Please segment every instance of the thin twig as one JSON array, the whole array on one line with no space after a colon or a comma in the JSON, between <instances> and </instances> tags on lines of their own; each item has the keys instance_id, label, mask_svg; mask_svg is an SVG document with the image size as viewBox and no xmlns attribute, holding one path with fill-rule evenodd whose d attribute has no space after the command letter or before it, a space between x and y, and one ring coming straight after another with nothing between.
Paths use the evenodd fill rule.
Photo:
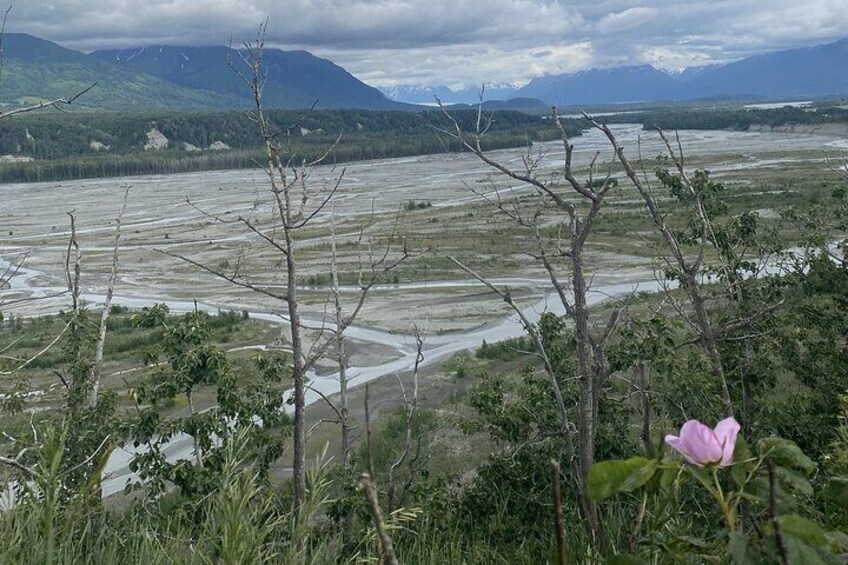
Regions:
<instances>
[{"instance_id":1,"label":"thin twig","mask_svg":"<svg viewBox=\"0 0 848 565\"><path fill-rule=\"evenodd\" d=\"M92 84L69 98L65 97L39 103L29 106L21 107L12 109L5 112L0 111L0 119L4 119L11 116L35 111L47 108L59 108L60 106L73 104L76 100L91 90L99 84L99 81Z\"/></svg>"}]
</instances>

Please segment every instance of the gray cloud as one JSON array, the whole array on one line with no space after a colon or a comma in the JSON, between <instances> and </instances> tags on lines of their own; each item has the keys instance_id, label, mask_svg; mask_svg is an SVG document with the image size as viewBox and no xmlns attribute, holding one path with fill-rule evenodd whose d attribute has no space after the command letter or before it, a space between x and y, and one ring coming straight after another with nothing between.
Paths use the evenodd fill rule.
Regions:
<instances>
[{"instance_id":1,"label":"gray cloud","mask_svg":"<svg viewBox=\"0 0 848 565\"><path fill-rule=\"evenodd\" d=\"M8 26L11 31L23 31L81 50L156 44L219 44L251 37L264 17L270 17L268 42L285 48L304 48L333 60L368 82L380 86L407 84L464 84L525 82L535 76L616 64L651 64L672 68L726 61L762 51L816 43L848 36L848 10L844 10L844 0L697 0L594 0L351 0L27 0L13 8Z\"/></svg>"},{"instance_id":2,"label":"gray cloud","mask_svg":"<svg viewBox=\"0 0 848 565\"><path fill-rule=\"evenodd\" d=\"M633 29L643 25L660 16L660 11L655 8L643 6L639 7L629 8L621 12L616 12L610 13L600 18L595 27L600 33L609 34Z\"/></svg>"}]
</instances>

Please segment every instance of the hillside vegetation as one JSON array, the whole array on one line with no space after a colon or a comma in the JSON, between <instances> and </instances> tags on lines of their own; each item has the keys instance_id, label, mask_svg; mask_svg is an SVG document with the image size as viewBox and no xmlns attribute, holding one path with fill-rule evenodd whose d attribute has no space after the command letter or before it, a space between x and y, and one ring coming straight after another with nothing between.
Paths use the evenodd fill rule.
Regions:
<instances>
[{"instance_id":1,"label":"hillside vegetation","mask_svg":"<svg viewBox=\"0 0 848 565\"><path fill-rule=\"evenodd\" d=\"M42 114L0 122L0 154L35 159L31 162L0 163L0 182L41 181L253 167L261 153L261 139L252 120L246 112L143 115L101 113L81 114ZM440 111L410 112L386 112L362 110L319 110L304 116L302 112L279 110L267 113L274 127L287 134L290 154L309 160L319 157L338 140L332 152L332 160L338 162L414 155L461 150L454 139L438 131L452 126ZM489 149L520 146L551 138L551 131L540 118L517 112L506 111L495 114L487 145ZM454 112L461 126L470 132L476 122L476 110ZM570 123L568 129L572 135L579 135L580 128ZM155 135L160 142L156 149L151 144L149 135Z\"/></svg>"},{"instance_id":2,"label":"hillside vegetation","mask_svg":"<svg viewBox=\"0 0 848 565\"><path fill-rule=\"evenodd\" d=\"M160 46L120 51L103 51L85 54L30 35L9 33L3 37L3 74L0 102L7 107L71 96L96 82L98 86L76 103L78 107L91 110L138 112L165 110L209 110L242 108L250 102L241 80L230 66L230 60L240 63L240 52L223 46L199 47ZM287 51L267 49L265 62L269 72L266 87L266 103L269 108L357 108L392 110L415 110L419 108L389 100L378 90L362 82L339 66L304 51Z\"/></svg>"},{"instance_id":3,"label":"hillside vegetation","mask_svg":"<svg viewBox=\"0 0 848 565\"><path fill-rule=\"evenodd\" d=\"M764 126L770 128L778 128L784 126L815 126L825 124L848 124L848 108L831 105L824 105L810 108L804 107L787 107L769 109L721 108L696 109L688 108L667 108L659 110L648 110L627 114L622 114L605 118L611 123L642 123L645 129L654 129L658 127L667 130L687 129L716 130L720 129L746 131L755 126Z\"/></svg>"}]
</instances>

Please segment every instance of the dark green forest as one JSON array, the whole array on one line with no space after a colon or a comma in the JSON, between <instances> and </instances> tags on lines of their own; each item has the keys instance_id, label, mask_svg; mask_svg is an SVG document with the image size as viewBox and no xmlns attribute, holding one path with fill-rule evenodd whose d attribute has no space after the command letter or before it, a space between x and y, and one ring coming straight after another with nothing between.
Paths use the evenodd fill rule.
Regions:
<instances>
[{"instance_id":1,"label":"dark green forest","mask_svg":"<svg viewBox=\"0 0 848 565\"><path fill-rule=\"evenodd\" d=\"M819 108L787 107L764 109L724 108L714 109L672 108L648 110L642 112L616 115L604 119L609 123L642 123L645 129L661 128L665 130L686 129L729 130L746 131L753 126L758 125L773 127L792 125L818 125L828 123L848 123L848 108L829 106Z\"/></svg>"},{"instance_id":2,"label":"dark green forest","mask_svg":"<svg viewBox=\"0 0 848 565\"><path fill-rule=\"evenodd\" d=\"M262 157L262 139L248 112L231 112L142 115L101 113L32 115L0 123L0 154L30 157L32 161L0 164L0 182L31 182L148 174L159 174L254 167ZM438 110L415 113L356 110L324 110L311 112L279 110L266 112L273 128L286 138L289 155L296 161L317 159L339 139L332 153L332 161L339 162L406 156L461 150L458 143L440 130L452 130L453 124ZM518 112L504 111L491 115L492 125L486 140L486 149L522 146L529 142L551 140L552 133L542 119ZM475 110L451 112L464 131L474 131L478 114ZM168 139L167 149L145 150L147 135L154 127ZM576 123L566 123L571 136L579 135L580 129ZM226 144L224 149L209 149L215 142Z\"/></svg>"},{"instance_id":3,"label":"dark green forest","mask_svg":"<svg viewBox=\"0 0 848 565\"><path fill-rule=\"evenodd\" d=\"M0 182L33 182L248 168L263 160L262 141L249 114L243 111L149 114L78 113L43 113L0 122L0 153L34 160L0 163ZM268 111L273 127L286 137L289 154L296 161L317 159L339 139L332 153L333 163L461 151L455 139L441 131L454 127L439 110L416 112L357 110L319 110L307 113L297 110ZM754 126L770 127L848 123L848 109L836 105L816 108L789 107L769 109L722 108L701 109L663 108L603 117L605 123L641 123L645 129L724 129L745 131ZM555 139L545 119L519 112L499 111L491 114L492 125L485 139L487 150L518 146ZM466 133L476 128L477 110L457 110L451 112ZM155 128L169 141L166 149L146 150L147 134ZM570 137L579 136L586 124L580 119L562 120Z\"/></svg>"}]
</instances>

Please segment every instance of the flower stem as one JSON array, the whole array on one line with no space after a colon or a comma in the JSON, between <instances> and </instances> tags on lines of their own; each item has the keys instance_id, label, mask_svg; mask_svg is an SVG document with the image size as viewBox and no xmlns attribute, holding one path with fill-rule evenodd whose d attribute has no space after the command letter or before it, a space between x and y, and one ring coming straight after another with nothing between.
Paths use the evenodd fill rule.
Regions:
<instances>
[{"instance_id":1,"label":"flower stem","mask_svg":"<svg viewBox=\"0 0 848 565\"><path fill-rule=\"evenodd\" d=\"M736 523L735 514L732 508L724 494L718 478L718 467L714 467L712 470L713 479L715 487L714 495L715 495L722 513L726 526L730 531L734 531L736 528Z\"/></svg>"}]
</instances>

